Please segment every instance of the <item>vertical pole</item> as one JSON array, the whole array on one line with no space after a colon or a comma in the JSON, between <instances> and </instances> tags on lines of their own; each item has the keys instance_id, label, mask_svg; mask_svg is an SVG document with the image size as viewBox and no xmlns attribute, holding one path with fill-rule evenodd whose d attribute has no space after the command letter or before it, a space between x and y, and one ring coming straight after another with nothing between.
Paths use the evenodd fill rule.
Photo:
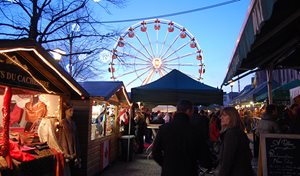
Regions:
<instances>
[{"instance_id":1,"label":"vertical pole","mask_svg":"<svg viewBox=\"0 0 300 176\"><path fill-rule=\"evenodd\" d=\"M134 125L130 123L132 122L131 121L134 117L134 106L132 105L130 109L130 115L128 125L129 127L128 132L127 151L127 156L126 160L129 161L130 153L130 149L131 145L130 147L131 133L131 125ZM131 152L133 152L132 150Z\"/></svg>"},{"instance_id":2,"label":"vertical pole","mask_svg":"<svg viewBox=\"0 0 300 176\"><path fill-rule=\"evenodd\" d=\"M73 38L72 40L72 34L69 34L70 49L69 64L69 73L71 77L72 75L72 42Z\"/></svg>"},{"instance_id":3,"label":"vertical pole","mask_svg":"<svg viewBox=\"0 0 300 176\"><path fill-rule=\"evenodd\" d=\"M271 104L273 103L272 92L272 71L273 71L272 67L269 67L266 71L267 76L267 80L268 96L268 101L269 99L268 103Z\"/></svg>"},{"instance_id":4,"label":"vertical pole","mask_svg":"<svg viewBox=\"0 0 300 176\"><path fill-rule=\"evenodd\" d=\"M238 77L238 91L240 94L240 83L239 74Z\"/></svg>"}]
</instances>

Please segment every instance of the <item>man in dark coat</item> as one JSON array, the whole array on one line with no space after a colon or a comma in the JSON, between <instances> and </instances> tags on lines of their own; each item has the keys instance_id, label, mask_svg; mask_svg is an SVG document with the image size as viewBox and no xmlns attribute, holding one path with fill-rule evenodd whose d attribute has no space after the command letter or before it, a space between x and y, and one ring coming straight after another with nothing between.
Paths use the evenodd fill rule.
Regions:
<instances>
[{"instance_id":1,"label":"man in dark coat","mask_svg":"<svg viewBox=\"0 0 300 176\"><path fill-rule=\"evenodd\" d=\"M204 111L202 110L200 111L203 111L203 112L199 114L198 111L198 107L194 107L194 112L192 116L191 121L192 125L197 129L198 133L202 134L205 138L208 143L209 139L209 121L208 117L205 116Z\"/></svg>"},{"instance_id":2,"label":"man in dark coat","mask_svg":"<svg viewBox=\"0 0 300 176\"><path fill-rule=\"evenodd\" d=\"M161 176L180 176L184 175L191 176L198 176L198 166L210 168L211 166L211 157L209 149L204 137L196 132L195 128L191 125L190 120L193 113L193 109L191 101L181 100L177 105L177 111L174 116L174 120L161 126L160 127L154 142L152 150L152 154L153 158L162 168Z\"/></svg>"}]
</instances>

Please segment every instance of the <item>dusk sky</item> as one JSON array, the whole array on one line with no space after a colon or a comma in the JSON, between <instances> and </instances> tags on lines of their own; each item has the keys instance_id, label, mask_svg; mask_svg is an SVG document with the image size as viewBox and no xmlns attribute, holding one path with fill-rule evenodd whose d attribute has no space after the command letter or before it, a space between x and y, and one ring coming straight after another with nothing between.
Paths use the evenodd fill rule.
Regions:
<instances>
[{"instance_id":1,"label":"dusk sky","mask_svg":"<svg viewBox=\"0 0 300 176\"><path fill-rule=\"evenodd\" d=\"M162 19L174 21L176 23L186 28L197 40L203 52L204 63L206 72L203 76L202 82L213 87L220 87L226 74L228 65L230 61L239 35L246 17L250 1L251 0L191 0L187 1L171 0L150 0L146 1L136 0L128 0L125 8L110 8L111 14L101 14L102 21L106 22L124 20L146 18L159 16L203 8L203 10L196 11L189 13L173 16L163 17ZM141 20L127 22L105 23L106 27L109 28L119 29L124 31ZM251 75L240 80L241 90L251 81ZM230 92L230 85L222 88L226 92ZM233 91L238 91L238 84L236 83L233 87ZM197 70L189 69L193 72L186 74L193 74L197 75ZM109 80L109 74L103 78ZM132 85L132 87L141 86L139 85ZM121 80L126 84L127 80ZM130 87L126 89L130 92ZM213 8L205 8L214 6ZM224 5L218 6L221 4L226 4Z\"/></svg>"}]
</instances>

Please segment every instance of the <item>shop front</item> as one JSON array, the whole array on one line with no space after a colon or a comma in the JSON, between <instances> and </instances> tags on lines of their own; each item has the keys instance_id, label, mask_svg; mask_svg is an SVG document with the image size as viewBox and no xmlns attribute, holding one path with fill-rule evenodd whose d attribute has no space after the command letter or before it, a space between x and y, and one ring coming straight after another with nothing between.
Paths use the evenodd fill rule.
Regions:
<instances>
[{"instance_id":1,"label":"shop front","mask_svg":"<svg viewBox=\"0 0 300 176\"><path fill-rule=\"evenodd\" d=\"M59 65L44 49L30 40L0 40L0 105L2 109L0 113L0 129L1 133L0 140L0 166L1 174L6 175L60 175L63 171L63 158L61 146L58 141L60 129L60 122L62 119L62 106L64 102L71 101L76 105L86 101L89 96L87 92L62 68ZM85 113L87 118L90 112L79 109L74 106L74 120L79 121L85 116L77 116ZM82 162L87 161L83 152ZM82 173L83 166L78 173ZM84 147L84 141L80 144ZM82 126L77 129L81 130Z\"/></svg>"},{"instance_id":2,"label":"shop front","mask_svg":"<svg viewBox=\"0 0 300 176\"><path fill-rule=\"evenodd\" d=\"M115 81L96 81L94 82L81 82L80 85L88 92L90 96L89 100L90 108L90 116L88 124L91 124L88 126L87 151L87 175L94 175L99 173L105 169L108 165L119 157L120 152L119 144L119 140L124 130L123 125L124 123L128 122L128 114L130 107L130 102L125 88L123 82Z\"/></svg>"}]
</instances>

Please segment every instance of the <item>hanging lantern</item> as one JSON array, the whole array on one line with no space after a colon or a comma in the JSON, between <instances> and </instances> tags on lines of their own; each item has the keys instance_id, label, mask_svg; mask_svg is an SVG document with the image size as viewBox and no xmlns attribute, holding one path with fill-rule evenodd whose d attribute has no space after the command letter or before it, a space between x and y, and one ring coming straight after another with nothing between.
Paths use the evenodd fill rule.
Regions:
<instances>
[{"instance_id":1,"label":"hanging lantern","mask_svg":"<svg viewBox=\"0 0 300 176\"><path fill-rule=\"evenodd\" d=\"M143 21L141 24L142 26L141 25L141 30L142 32L146 32L147 29L146 22Z\"/></svg>"},{"instance_id":2,"label":"hanging lantern","mask_svg":"<svg viewBox=\"0 0 300 176\"><path fill-rule=\"evenodd\" d=\"M157 18L155 21L154 29L156 30L160 30L160 22Z\"/></svg>"},{"instance_id":3,"label":"hanging lantern","mask_svg":"<svg viewBox=\"0 0 300 176\"><path fill-rule=\"evenodd\" d=\"M180 37L183 38L187 37L186 36L186 32L185 28L183 28L180 33Z\"/></svg>"},{"instance_id":4,"label":"hanging lantern","mask_svg":"<svg viewBox=\"0 0 300 176\"><path fill-rule=\"evenodd\" d=\"M128 36L129 38L133 38L134 36L134 30L131 26L129 29Z\"/></svg>"},{"instance_id":5,"label":"hanging lantern","mask_svg":"<svg viewBox=\"0 0 300 176\"><path fill-rule=\"evenodd\" d=\"M192 38L190 43L190 47L193 48L197 47L196 46L195 38Z\"/></svg>"},{"instance_id":6,"label":"hanging lantern","mask_svg":"<svg viewBox=\"0 0 300 176\"><path fill-rule=\"evenodd\" d=\"M118 46L121 47L122 47L126 44L124 44L124 39L121 37L120 37L118 42Z\"/></svg>"},{"instance_id":7,"label":"hanging lantern","mask_svg":"<svg viewBox=\"0 0 300 176\"><path fill-rule=\"evenodd\" d=\"M169 32L173 32L174 30L174 23L172 21L167 24L169 25L168 30Z\"/></svg>"}]
</instances>

